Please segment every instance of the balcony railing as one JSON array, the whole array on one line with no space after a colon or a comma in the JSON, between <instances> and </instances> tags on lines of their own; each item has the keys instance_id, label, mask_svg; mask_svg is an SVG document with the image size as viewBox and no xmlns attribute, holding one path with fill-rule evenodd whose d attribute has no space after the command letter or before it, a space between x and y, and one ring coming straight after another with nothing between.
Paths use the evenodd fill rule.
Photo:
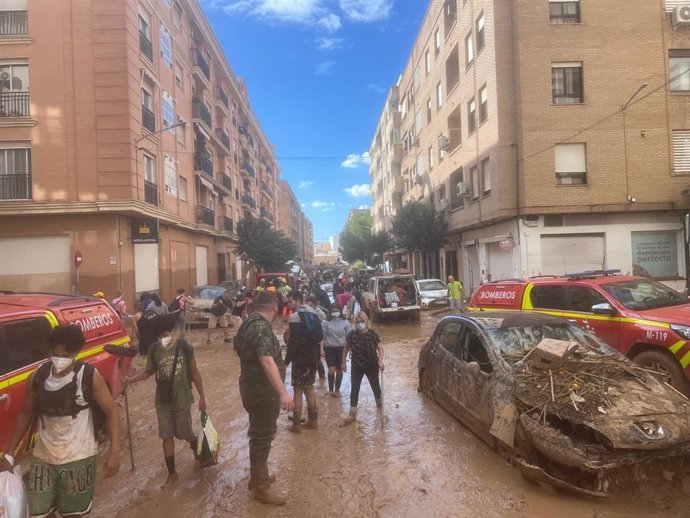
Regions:
<instances>
[{"instance_id":1,"label":"balcony railing","mask_svg":"<svg viewBox=\"0 0 690 518\"><path fill-rule=\"evenodd\" d=\"M199 68L207 79L210 80L210 66L202 54L198 49L193 49L192 58L193 64Z\"/></svg>"},{"instance_id":2,"label":"balcony railing","mask_svg":"<svg viewBox=\"0 0 690 518\"><path fill-rule=\"evenodd\" d=\"M158 189L156 184L145 179L144 186L145 202L151 205L158 206Z\"/></svg>"},{"instance_id":3,"label":"balcony railing","mask_svg":"<svg viewBox=\"0 0 690 518\"><path fill-rule=\"evenodd\" d=\"M272 196L272 193L267 182L262 181L261 184L261 188L264 192L270 196Z\"/></svg>"},{"instance_id":4,"label":"balcony railing","mask_svg":"<svg viewBox=\"0 0 690 518\"><path fill-rule=\"evenodd\" d=\"M32 182L30 174L0 174L0 200L21 200L32 199Z\"/></svg>"},{"instance_id":5,"label":"balcony railing","mask_svg":"<svg viewBox=\"0 0 690 518\"><path fill-rule=\"evenodd\" d=\"M193 102L193 117L200 119L204 122L209 129L213 128L212 127L212 117L208 107L201 101L196 98Z\"/></svg>"},{"instance_id":6,"label":"balcony railing","mask_svg":"<svg viewBox=\"0 0 690 518\"><path fill-rule=\"evenodd\" d=\"M0 92L0 118L5 117L15 118L28 117L30 114L29 91L25 92Z\"/></svg>"},{"instance_id":7,"label":"balcony railing","mask_svg":"<svg viewBox=\"0 0 690 518\"><path fill-rule=\"evenodd\" d=\"M216 134L226 148L230 149L231 145L230 143L230 139L228 133L224 130L220 129L216 129Z\"/></svg>"},{"instance_id":8,"label":"balcony railing","mask_svg":"<svg viewBox=\"0 0 690 518\"><path fill-rule=\"evenodd\" d=\"M216 89L217 97L226 108L229 109L229 99L227 93L220 87Z\"/></svg>"},{"instance_id":9,"label":"balcony railing","mask_svg":"<svg viewBox=\"0 0 690 518\"><path fill-rule=\"evenodd\" d=\"M252 136L249 132L246 126L242 125L240 125L238 129L240 134L246 138L248 142L249 145L253 148L254 148L254 140Z\"/></svg>"},{"instance_id":10,"label":"balcony railing","mask_svg":"<svg viewBox=\"0 0 690 518\"><path fill-rule=\"evenodd\" d=\"M215 228L215 211L209 208L202 206L197 206L197 222L208 225Z\"/></svg>"},{"instance_id":11,"label":"balcony railing","mask_svg":"<svg viewBox=\"0 0 690 518\"><path fill-rule=\"evenodd\" d=\"M13 36L28 35L28 22L27 11L0 11L0 36Z\"/></svg>"},{"instance_id":12,"label":"balcony railing","mask_svg":"<svg viewBox=\"0 0 690 518\"><path fill-rule=\"evenodd\" d=\"M224 187L231 191L232 191L232 179L228 175L222 174L222 179L221 177L222 184Z\"/></svg>"},{"instance_id":13,"label":"balcony railing","mask_svg":"<svg viewBox=\"0 0 690 518\"><path fill-rule=\"evenodd\" d=\"M144 128L150 132L154 133L156 129L155 120L155 114L149 109L146 106L142 105L142 124Z\"/></svg>"},{"instance_id":14,"label":"balcony railing","mask_svg":"<svg viewBox=\"0 0 690 518\"><path fill-rule=\"evenodd\" d=\"M252 178L256 178L256 174L254 169L246 158L242 162L242 169L246 171Z\"/></svg>"},{"instance_id":15,"label":"balcony railing","mask_svg":"<svg viewBox=\"0 0 690 518\"><path fill-rule=\"evenodd\" d=\"M273 217L269 210L267 208L263 207L261 207L260 212L261 217L265 218L272 222L273 221Z\"/></svg>"},{"instance_id":16,"label":"balcony railing","mask_svg":"<svg viewBox=\"0 0 690 518\"><path fill-rule=\"evenodd\" d=\"M150 61L153 61L153 47L151 42L148 38L144 33L140 32L139 34L140 52L146 56Z\"/></svg>"},{"instance_id":17,"label":"balcony railing","mask_svg":"<svg viewBox=\"0 0 690 518\"><path fill-rule=\"evenodd\" d=\"M251 196L247 194L243 194L242 197L242 203L251 207L252 209L256 209L257 203L256 205L256 200Z\"/></svg>"},{"instance_id":18,"label":"balcony railing","mask_svg":"<svg viewBox=\"0 0 690 518\"><path fill-rule=\"evenodd\" d=\"M194 161L195 165L195 170L201 171L211 178L213 178L213 162L211 156L201 154L197 154Z\"/></svg>"},{"instance_id":19,"label":"balcony railing","mask_svg":"<svg viewBox=\"0 0 690 518\"><path fill-rule=\"evenodd\" d=\"M234 233L234 223L232 219L224 216L223 221L223 229L228 232L230 233Z\"/></svg>"}]
</instances>

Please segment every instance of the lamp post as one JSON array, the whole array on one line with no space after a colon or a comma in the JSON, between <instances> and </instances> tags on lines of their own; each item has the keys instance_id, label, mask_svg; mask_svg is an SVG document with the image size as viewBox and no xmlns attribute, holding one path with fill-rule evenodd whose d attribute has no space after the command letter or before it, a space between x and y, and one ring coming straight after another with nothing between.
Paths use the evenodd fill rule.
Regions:
<instances>
[{"instance_id":1,"label":"lamp post","mask_svg":"<svg viewBox=\"0 0 690 518\"><path fill-rule=\"evenodd\" d=\"M187 123L186 121L181 121L152 132L148 132L138 138L134 141L135 157L135 168L137 187L137 200L141 199L140 198L140 189L138 169L138 152L141 148L138 147L138 144L143 140L157 134L179 127L186 127Z\"/></svg>"},{"instance_id":2,"label":"lamp post","mask_svg":"<svg viewBox=\"0 0 690 518\"><path fill-rule=\"evenodd\" d=\"M632 204L636 202L636 200L630 193L629 185L628 164L627 132L626 119L626 110L638 94L648 86L648 82L643 82L627 101L622 105L621 110L623 121L624 150L625 168L625 180L627 201Z\"/></svg>"}]
</instances>

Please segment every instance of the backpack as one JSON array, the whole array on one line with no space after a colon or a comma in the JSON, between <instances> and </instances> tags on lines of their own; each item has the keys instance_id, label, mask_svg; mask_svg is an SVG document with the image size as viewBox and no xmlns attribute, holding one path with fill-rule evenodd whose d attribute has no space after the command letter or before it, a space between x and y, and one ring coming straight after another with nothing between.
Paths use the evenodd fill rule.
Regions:
<instances>
[{"instance_id":1,"label":"backpack","mask_svg":"<svg viewBox=\"0 0 690 518\"><path fill-rule=\"evenodd\" d=\"M321 322L317 314L306 311L299 311L298 314L304 330L304 336L310 343L318 347L321 342L324 338Z\"/></svg>"},{"instance_id":2,"label":"backpack","mask_svg":"<svg viewBox=\"0 0 690 518\"><path fill-rule=\"evenodd\" d=\"M180 302L180 300L183 296L182 295L178 295L178 296L174 298L172 302L168 305L168 310L169 312L173 312L178 311L182 309Z\"/></svg>"},{"instance_id":3,"label":"backpack","mask_svg":"<svg viewBox=\"0 0 690 518\"><path fill-rule=\"evenodd\" d=\"M227 311L232 309L232 303L229 308L223 300L222 296L215 299L211 307L210 311L212 315L219 317L225 315Z\"/></svg>"}]
</instances>

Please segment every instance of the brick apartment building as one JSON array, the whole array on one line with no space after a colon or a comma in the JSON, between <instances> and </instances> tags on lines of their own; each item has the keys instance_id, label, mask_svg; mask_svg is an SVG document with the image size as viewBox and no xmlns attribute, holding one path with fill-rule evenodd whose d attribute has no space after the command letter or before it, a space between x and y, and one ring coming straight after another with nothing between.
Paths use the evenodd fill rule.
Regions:
<instances>
[{"instance_id":1,"label":"brick apartment building","mask_svg":"<svg viewBox=\"0 0 690 518\"><path fill-rule=\"evenodd\" d=\"M690 191L690 19L687 0L432 0L405 68L389 95L370 147L375 228L388 228L398 208L408 200L426 199L447 213L448 231L445 248L427 258L413 252L408 259L415 272L426 275L459 274L471 290L490 274L493 280L606 268L645 274L679 287L687 276L683 219Z\"/></svg>"},{"instance_id":2,"label":"brick apartment building","mask_svg":"<svg viewBox=\"0 0 690 518\"><path fill-rule=\"evenodd\" d=\"M296 261L301 265L311 265L314 257L313 225L305 215L297 198L288 182L281 180L279 185L280 199L280 230L294 241L297 247L297 256Z\"/></svg>"},{"instance_id":3,"label":"brick apartment building","mask_svg":"<svg viewBox=\"0 0 690 518\"><path fill-rule=\"evenodd\" d=\"M130 300L140 291L158 291L167 301L175 289L245 277L249 273L235 254L237 221L250 214L276 225L279 212L279 169L272 149L249 105L245 85L234 73L196 0L99 0L81 1L4 0L0 5L0 285L0 289L62 291L74 291L77 279L73 258L76 252L82 253L79 292L89 294L102 289L109 297L121 286Z\"/></svg>"}]
</instances>

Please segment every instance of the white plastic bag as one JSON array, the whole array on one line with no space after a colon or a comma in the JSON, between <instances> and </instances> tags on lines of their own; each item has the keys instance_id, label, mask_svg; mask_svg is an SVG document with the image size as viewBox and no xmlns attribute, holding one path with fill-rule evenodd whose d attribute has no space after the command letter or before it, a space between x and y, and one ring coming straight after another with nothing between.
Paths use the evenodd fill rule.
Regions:
<instances>
[{"instance_id":1,"label":"white plastic bag","mask_svg":"<svg viewBox=\"0 0 690 518\"><path fill-rule=\"evenodd\" d=\"M220 447L220 437L212 423L206 412L201 412L201 426L198 437L197 450L197 455L203 466L217 465Z\"/></svg>"},{"instance_id":2,"label":"white plastic bag","mask_svg":"<svg viewBox=\"0 0 690 518\"><path fill-rule=\"evenodd\" d=\"M0 518L29 518L28 502L25 488L21 476L21 472L18 467L14 472L0 472Z\"/></svg>"}]
</instances>

